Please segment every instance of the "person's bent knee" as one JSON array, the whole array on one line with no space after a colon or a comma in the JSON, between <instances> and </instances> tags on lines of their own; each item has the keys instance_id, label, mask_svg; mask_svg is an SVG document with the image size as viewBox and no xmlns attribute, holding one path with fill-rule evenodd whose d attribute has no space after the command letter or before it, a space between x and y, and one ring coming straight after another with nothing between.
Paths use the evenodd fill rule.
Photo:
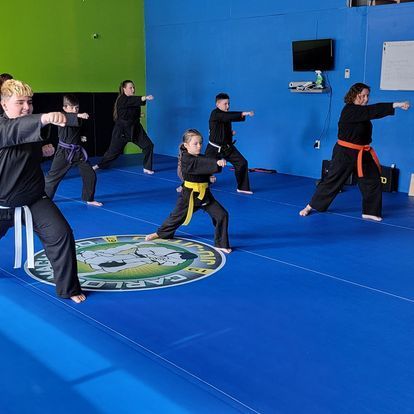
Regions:
<instances>
[{"instance_id":1,"label":"person's bent knee","mask_svg":"<svg viewBox=\"0 0 414 414\"><path fill-rule=\"evenodd\" d=\"M248 161L245 159L244 159L240 161L239 168L242 169L247 169L248 167Z\"/></svg>"},{"instance_id":2,"label":"person's bent knee","mask_svg":"<svg viewBox=\"0 0 414 414\"><path fill-rule=\"evenodd\" d=\"M52 232L51 237L55 240L69 239L74 238L73 231L72 229L66 220L63 220L53 224L51 227Z\"/></svg>"},{"instance_id":3,"label":"person's bent knee","mask_svg":"<svg viewBox=\"0 0 414 414\"><path fill-rule=\"evenodd\" d=\"M143 151L152 151L154 149L154 145L152 142L148 144L143 147L142 148Z\"/></svg>"},{"instance_id":4,"label":"person's bent knee","mask_svg":"<svg viewBox=\"0 0 414 414\"><path fill-rule=\"evenodd\" d=\"M222 214L220 216L220 221L223 222L228 222L229 218L229 212L228 214L227 210L223 210Z\"/></svg>"}]
</instances>

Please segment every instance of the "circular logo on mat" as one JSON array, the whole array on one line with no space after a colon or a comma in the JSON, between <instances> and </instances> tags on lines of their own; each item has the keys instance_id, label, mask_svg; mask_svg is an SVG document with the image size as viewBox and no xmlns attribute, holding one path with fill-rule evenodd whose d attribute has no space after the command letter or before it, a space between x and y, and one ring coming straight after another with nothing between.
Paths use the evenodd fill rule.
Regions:
<instances>
[{"instance_id":1,"label":"circular logo on mat","mask_svg":"<svg viewBox=\"0 0 414 414\"><path fill-rule=\"evenodd\" d=\"M78 276L83 290L124 291L163 288L191 282L210 276L221 268L225 262L224 255L209 245L197 241L180 238L169 240L157 239L147 243L144 235L118 235L89 238L76 241L76 251L78 270ZM53 284L53 271L50 263L45 254L44 250L35 253L35 269L28 269L26 264L25 270L31 277L46 283Z\"/></svg>"}]
</instances>

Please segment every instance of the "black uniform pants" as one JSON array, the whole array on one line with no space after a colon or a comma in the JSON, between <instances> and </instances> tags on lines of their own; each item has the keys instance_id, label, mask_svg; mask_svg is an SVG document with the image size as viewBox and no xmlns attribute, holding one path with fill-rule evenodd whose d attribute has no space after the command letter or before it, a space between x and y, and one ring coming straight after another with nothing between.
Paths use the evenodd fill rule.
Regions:
<instances>
[{"instance_id":1,"label":"black uniform pants","mask_svg":"<svg viewBox=\"0 0 414 414\"><path fill-rule=\"evenodd\" d=\"M222 158L218 149L208 143L205 153L206 156L210 157L214 157L218 159L223 158L234 166L237 183L237 187L239 190L250 191L250 186L248 172L248 163L244 156L239 152L235 146L233 146L229 154Z\"/></svg>"},{"instance_id":2,"label":"black uniform pants","mask_svg":"<svg viewBox=\"0 0 414 414\"><path fill-rule=\"evenodd\" d=\"M111 142L109 147L102 159L98 164L98 168L108 168L111 162L118 158L123 152L125 145L130 141L132 142L141 148L144 156L143 163L143 168L149 170L153 170L153 152L154 146L151 140L140 123L129 126L124 123L116 122L112 134Z\"/></svg>"},{"instance_id":3,"label":"black uniform pants","mask_svg":"<svg viewBox=\"0 0 414 414\"><path fill-rule=\"evenodd\" d=\"M201 205L197 202L200 200L195 199L193 214L200 209L204 210L211 216L215 231L214 242L216 247L225 248L230 248L228 234L228 212L216 201L212 195L210 195L208 205ZM188 201L184 199L183 194L180 192L175 208L169 216L159 228L158 227L157 233L160 238L167 239L173 238L176 230L184 223L188 209Z\"/></svg>"},{"instance_id":4,"label":"black uniform pants","mask_svg":"<svg viewBox=\"0 0 414 414\"><path fill-rule=\"evenodd\" d=\"M57 295L64 298L68 298L82 293L77 274L77 265L75 243L72 231L68 223L60 211L50 199L46 198L42 198L29 206L32 215L34 231L38 236L44 246L45 252L52 266ZM7 233L8 229L14 226L12 210L2 210L2 219L0 219L0 239ZM6 218L3 215L7 213L10 216Z\"/></svg>"},{"instance_id":5,"label":"black uniform pants","mask_svg":"<svg viewBox=\"0 0 414 414\"><path fill-rule=\"evenodd\" d=\"M49 198L53 199L59 184L69 170L73 166L77 166L79 169L83 184L82 191L82 200L87 201L93 201L95 196L96 180L96 173L88 162L83 159L83 154L75 154L74 158L70 164L67 159L68 150L62 150L58 149L53 160L52 165L50 170L45 178L45 191Z\"/></svg>"},{"instance_id":6,"label":"black uniform pants","mask_svg":"<svg viewBox=\"0 0 414 414\"><path fill-rule=\"evenodd\" d=\"M356 163L358 151L346 148L336 144L333 150L332 159L327 176L320 182L309 204L313 208L318 211L326 211L349 177L356 169ZM364 177L358 179L358 184L362 197L362 213L382 217L382 190L379 170L372 157L368 152L364 152L363 157L363 169Z\"/></svg>"}]
</instances>

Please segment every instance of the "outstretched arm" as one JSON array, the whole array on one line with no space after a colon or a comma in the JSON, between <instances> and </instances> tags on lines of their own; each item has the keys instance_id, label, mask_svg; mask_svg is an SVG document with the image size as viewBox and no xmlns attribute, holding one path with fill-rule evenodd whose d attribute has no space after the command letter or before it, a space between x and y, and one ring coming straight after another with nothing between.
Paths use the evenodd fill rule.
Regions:
<instances>
[{"instance_id":1,"label":"outstretched arm","mask_svg":"<svg viewBox=\"0 0 414 414\"><path fill-rule=\"evenodd\" d=\"M60 114L65 116L65 122L57 125L61 127L67 127L65 126L72 127L80 127L81 123L81 119L88 119L89 115L86 113L67 113L63 114L64 113Z\"/></svg>"},{"instance_id":2,"label":"outstretched arm","mask_svg":"<svg viewBox=\"0 0 414 414\"><path fill-rule=\"evenodd\" d=\"M40 135L40 130L42 126L41 115L30 115L22 117L11 119L0 117L0 148L9 147L26 143L43 141Z\"/></svg>"},{"instance_id":3,"label":"outstretched arm","mask_svg":"<svg viewBox=\"0 0 414 414\"><path fill-rule=\"evenodd\" d=\"M50 112L52 113L43 114L29 115L12 119L4 118L5 117L0 118L0 148L10 147L26 143L39 142L43 140L40 134L41 127L50 124L64 126L66 119L62 113L56 112Z\"/></svg>"},{"instance_id":4,"label":"outstretched arm","mask_svg":"<svg viewBox=\"0 0 414 414\"><path fill-rule=\"evenodd\" d=\"M245 120L246 115L242 114L247 114L251 112L231 111L229 111L213 110L210 116L210 121L227 122L240 122Z\"/></svg>"},{"instance_id":5,"label":"outstretched arm","mask_svg":"<svg viewBox=\"0 0 414 414\"><path fill-rule=\"evenodd\" d=\"M394 115L396 108L400 108L406 110L410 107L409 102L396 102L392 103L380 103L369 105L346 105L341 113L340 122L363 122L375 119L379 119L390 115Z\"/></svg>"},{"instance_id":6,"label":"outstretched arm","mask_svg":"<svg viewBox=\"0 0 414 414\"><path fill-rule=\"evenodd\" d=\"M210 175L220 171L221 164L225 163L225 160L218 160L214 158L203 156L197 156L197 157L185 154L184 154L182 158L181 165L182 173L191 174Z\"/></svg>"}]
</instances>

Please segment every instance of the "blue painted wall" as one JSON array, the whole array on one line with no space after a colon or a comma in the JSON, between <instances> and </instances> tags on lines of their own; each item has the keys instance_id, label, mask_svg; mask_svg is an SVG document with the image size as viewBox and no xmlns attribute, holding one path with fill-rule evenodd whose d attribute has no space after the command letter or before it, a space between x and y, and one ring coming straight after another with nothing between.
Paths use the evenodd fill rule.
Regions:
<instances>
[{"instance_id":1,"label":"blue painted wall","mask_svg":"<svg viewBox=\"0 0 414 414\"><path fill-rule=\"evenodd\" d=\"M395 6L372 7L368 8L367 31L367 56L365 69L367 82L373 86L372 95L372 100L379 101L409 100L413 106L409 112L397 111L395 117L386 118L375 123L374 142L381 161L385 166L395 162L401 171L399 191L407 192L411 173L414 173L414 91L383 91L379 89L381 69L382 45L384 41L414 40L414 2Z\"/></svg>"},{"instance_id":2,"label":"blue painted wall","mask_svg":"<svg viewBox=\"0 0 414 414\"><path fill-rule=\"evenodd\" d=\"M414 40L414 3L389 6L346 8L346 0L292 0L285 2L270 0L210 0L206 2L191 0L152 0L145 3L147 67L147 91L157 98L148 106L148 126L150 134L156 143L156 152L175 156L182 131L188 128L197 128L208 138L208 116L214 107L214 97L219 92L228 92L231 97L231 108L235 110L255 110L256 116L240 124L234 124L238 147L248 160L251 167L274 168L283 173L319 178L322 160L330 157L332 147L336 139L336 125L343 103L343 96L352 84L359 81L367 82L372 88L372 101L414 100L413 92L379 91L382 42L396 40ZM314 80L314 72L292 72L291 41L313 38L333 38L335 42L335 69L328 74L333 94L298 94L288 91L288 81ZM400 191L407 191L410 173L414 171L413 130L413 113L398 111L397 116L374 122L374 144L383 164L396 163L401 170ZM312 149L315 139L321 139L321 150ZM351 79L344 79L344 68L351 68ZM327 111L332 97L330 118Z\"/></svg>"}]
</instances>

